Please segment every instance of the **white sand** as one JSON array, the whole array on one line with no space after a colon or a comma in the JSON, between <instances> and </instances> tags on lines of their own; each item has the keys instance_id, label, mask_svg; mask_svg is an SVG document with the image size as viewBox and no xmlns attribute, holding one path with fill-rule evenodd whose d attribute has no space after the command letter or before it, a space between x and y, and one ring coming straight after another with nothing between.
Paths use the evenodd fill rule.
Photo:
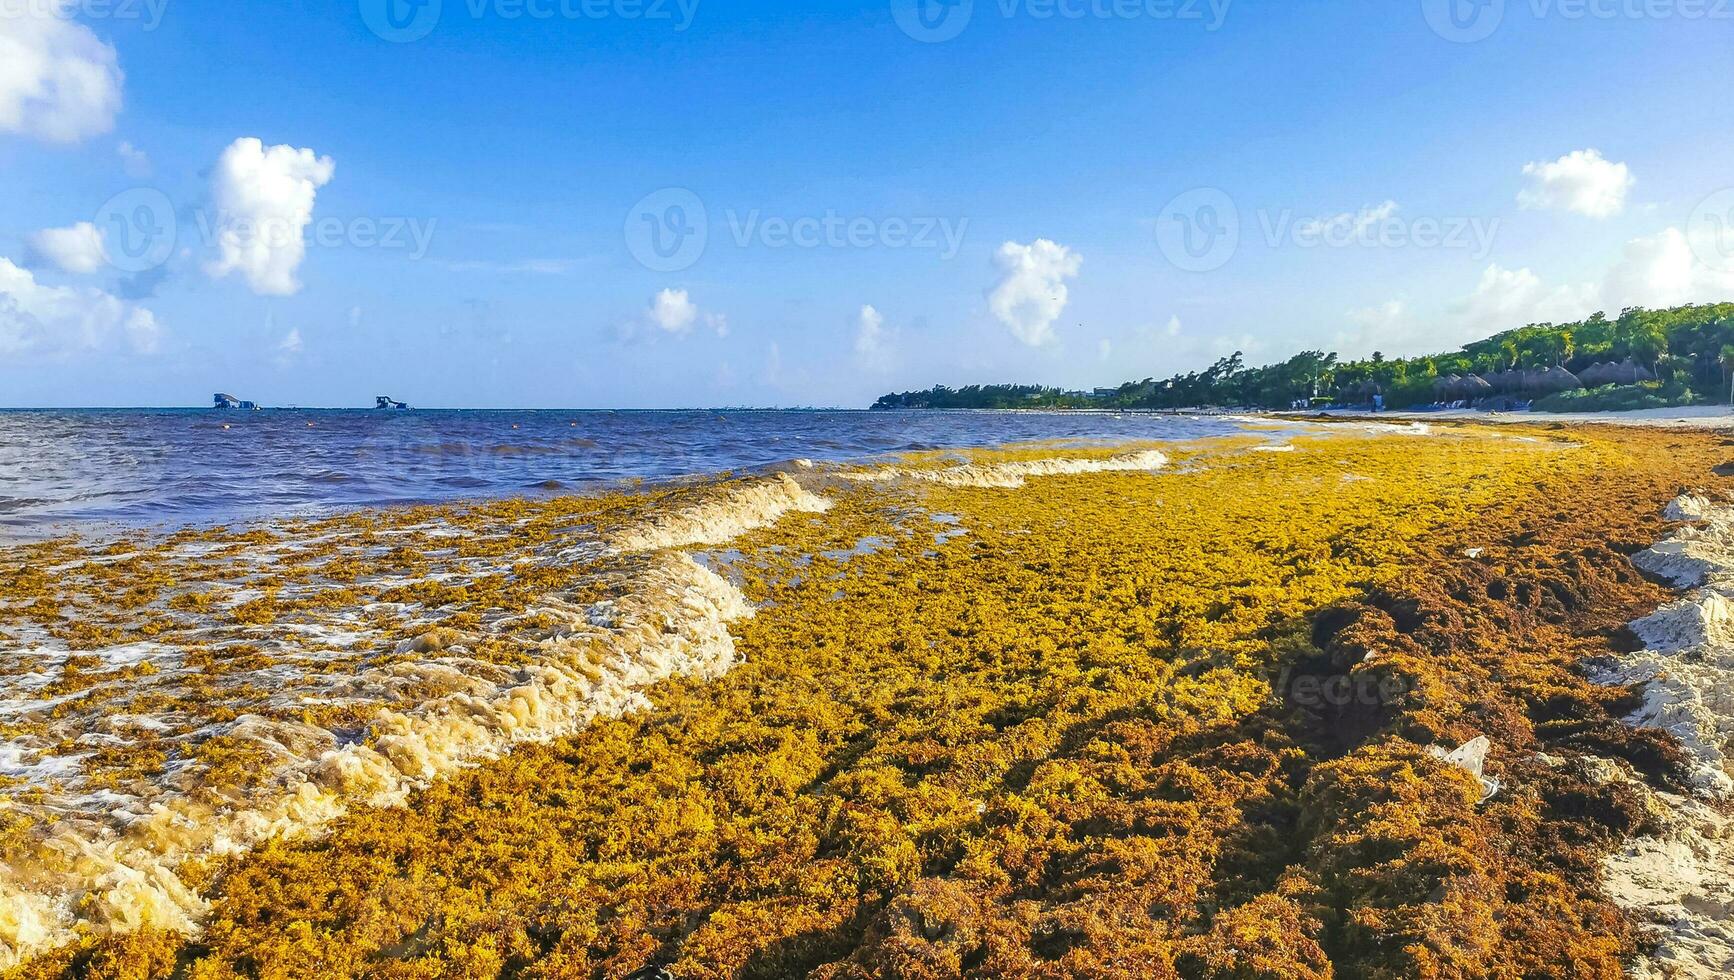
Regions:
<instances>
[{"instance_id":1,"label":"white sand","mask_svg":"<svg viewBox=\"0 0 1734 980\"><path fill-rule=\"evenodd\" d=\"M1519 412L1494 412L1471 409L1458 409L1422 412L1398 411L1370 414L1363 411L1328 410L1299 413L1276 413L1286 417L1310 415L1360 419L1463 420L1499 424L1543 424L1552 422L1613 424L1646 427L1720 430L1734 429L1734 408L1715 405L1608 412L1552 413L1527 411Z\"/></svg>"},{"instance_id":2,"label":"white sand","mask_svg":"<svg viewBox=\"0 0 1734 980\"><path fill-rule=\"evenodd\" d=\"M1656 836L1635 840L1604 863L1604 882L1612 899L1639 917L1657 943L1657 951L1634 966L1634 977L1662 980L1693 980L1734 976L1734 823L1723 813L1734 794L1728 752L1734 736L1734 576L1734 505L1720 504L1702 495L1684 495L1668 507L1668 518L1692 522L1633 559L1636 565L1693 591L1631 626L1645 648L1623 658L1613 671L1597 679L1603 683L1635 685L1644 702L1627 723L1664 730L1677 737L1692 761L1692 777L1698 800L1648 791L1613 763L1600 760L1606 779L1624 779L1646 794L1664 829Z\"/></svg>"}]
</instances>

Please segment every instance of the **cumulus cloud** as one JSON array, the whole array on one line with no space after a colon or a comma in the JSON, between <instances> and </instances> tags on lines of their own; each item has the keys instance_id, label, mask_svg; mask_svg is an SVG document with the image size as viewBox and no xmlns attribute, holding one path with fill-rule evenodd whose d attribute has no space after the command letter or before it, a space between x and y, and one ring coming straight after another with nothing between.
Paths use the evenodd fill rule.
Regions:
<instances>
[{"instance_id":1,"label":"cumulus cloud","mask_svg":"<svg viewBox=\"0 0 1734 980\"><path fill-rule=\"evenodd\" d=\"M145 308L133 306L99 290L45 286L37 281L31 273L0 257L0 355L12 356L35 355L53 356L108 348L119 340L137 353L153 353L159 345L160 329L153 314Z\"/></svg>"},{"instance_id":2,"label":"cumulus cloud","mask_svg":"<svg viewBox=\"0 0 1734 980\"><path fill-rule=\"evenodd\" d=\"M668 334L683 336L689 334L695 326L701 323L720 337L727 337L729 328L726 316L702 311L685 289L665 288L652 299L646 318L650 325Z\"/></svg>"},{"instance_id":3,"label":"cumulus cloud","mask_svg":"<svg viewBox=\"0 0 1734 980\"><path fill-rule=\"evenodd\" d=\"M1055 339L1053 325L1063 312L1070 298L1065 281L1077 277L1083 258L1068 248L1044 238L1026 245L1008 241L997 251L994 262L1004 276L988 296L990 310L1022 343L1034 347L1050 343Z\"/></svg>"},{"instance_id":4,"label":"cumulus cloud","mask_svg":"<svg viewBox=\"0 0 1734 980\"><path fill-rule=\"evenodd\" d=\"M656 326L669 333L684 333L689 331L698 318L699 311L685 289L663 289L653 298L649 317Z\"/></svg>"},{"instance_id":5,"label":"cumulus cloud","mask_svg":"<svg viewBox=\"0 0 1734 980\"><path fill-rule=\"evenodd\" d=\"M260 139L248 137L235 140L220 156L213 176L212 197L218 212L217 244L221 255L205 267L211 277L220 279L238 270L254 294L284 296L298 292L302 286L296 275L306 253L304 231L312 219L317 190L331 180L336 166L330 157L319 157L310 149L298 149L285 145L266 147Z\"/></svg>"},{"instance_id":6,"label":"cumulus cloud","mask_svg":"<svg viewBox=\"0 0 1734 980\"><path fill-rule=\"evenodd\" d=\"M1695 242L1679 228L1670 227L1655 235L1630 240L1624 248L1621 260L1607 273L1602 286L1609 310L1631 306L1664 307L1692 302L1725 301L1734 296L1734 270L1714 267L1700 261L1700 255L1717 255L1708 242Z\"/></svg>"},{"instance_id":7,"label":"cumulus cloud","mask_svg":"<svg viewBox=\"0 0 1734 980\"><path fill-rule=\"evenodd\" d=\"M1685 232L1672 226L1656 234L1627 241L1620 259L1596 281L1550 287L1529 268L1507 269L1496 264L1487 267L1474 293L1452 309L1470 335L1467 339L1531 323L1572 321L1599 310L1612 314L1629 307L1659 308L1697 302L1719 302L1734 297L1734 270L1704 264L1702 255L1714 255L1709 242L1696 242Z\"/></svg>"},{"instance_id":8,"label":"cumulus cloud","mask_svg":"<svg viewBox=\"0 0 1734 980\"><path fill-rule=\"evenodd\" d=\"M1549 287L1530 268L1508 269L1494 263L1485 269L1474 293L1455 307L1455 312L1467 334L1482 336L1531 323L1575 320L1594 311L1598 302L1598 290L1593 284Z\"/></svg>"},{"instance_id":9,"label":"cumulus cloud","mask_svg":"<svg viewBox=\"0 0 1734 980\"><path fill-rule=\"evenodd\" d=\"M1529 186L1519 193L1519 206L1530 209L1571 211L1594 218L1606 218L1623 212L1627 196L1635 181L1627 165L1606 160L1598 150L1592 148L1572 152L1552 162L1531 162L1523 168L1524 175L1529 178Z\"/></svg>"},{"instance_id":10,"label":"cumulus cloud","mask_svg":"<svg viewBox=\"0 0 1734 980\"><path fill-rule=\"evenodd\" d=\"M72 21L76 0L35 0L27 3L11 3L0 17L0 132L19 134L54 143L75 143L110 130L121 105L123 78L114 49L97 38L88 28Z\"/></svg>"},{"instance_id":11,"label":"cumulus cloud","mask_svg":"<svg viewBox=\"0 0 1734 980\"><path fill-rule=\"evenodd\" d=\"M32 258L42 263L49 264L65 272L77 274L89 274L99 271L108 261L104 233L90 222L82 222L67 228L47 229L30 236L27 243Z\"/></svg>"},{"instance_id":12,"label":"cumulus cloud","mask_svg":"<svg viewBox=\"0 0 1734 980\"><path fill-rule=\"evenodd\" d=\"M883 316L873 305L863 305L857 315L854 348L859 364L874 370L884 370L889 366L894 344L893 335L885 329Z\"/></svg>"}]
</instances>

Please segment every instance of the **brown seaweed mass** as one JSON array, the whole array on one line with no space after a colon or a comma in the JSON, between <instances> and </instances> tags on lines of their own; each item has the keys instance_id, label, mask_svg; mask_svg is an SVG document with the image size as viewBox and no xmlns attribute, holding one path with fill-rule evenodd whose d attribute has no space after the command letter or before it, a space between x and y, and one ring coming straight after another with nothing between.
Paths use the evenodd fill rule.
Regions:
<instances>
[{"instance_id":1,"label":"brown seaweed mass","mask_svg":"<svg viewBox=\"0 0 1734 980\"><path fill-rule=\"evenodd\" d=\"M1628 787L1587 779L1573 760L1590 755L1623 759L1659 787L1679 784L1682 755L1666 737L1623 727L1631 692L1588 684L1583 665L1621 649L1622 626L1665 600L1626 560L1664 533L1663 505L1684 488L1716 488L1730 450L1708 434L1602 429L1441 432L1430 438L1345 436L1302 439L1294 453L1257 453L1231 443L1176 452L1166 471L1048 476L1015 490L915 481L829 487L836 507L748 534L716 557L762 612L734 625L740 662L720 680L670 679L649 690L651 708L456 774L393 808L357 808L318 839L274 843L211 870L213 904L204 933L192 940L162 931L90 938L16 970L21 977L622 977L655 963L678 977L1617 977L1636 950L1633 927L1597 888L1600 857L1651 819ZM1501 791L1484 804L1476 780L1429 753L1487 734Z\"/></svg>"}]
</instances>

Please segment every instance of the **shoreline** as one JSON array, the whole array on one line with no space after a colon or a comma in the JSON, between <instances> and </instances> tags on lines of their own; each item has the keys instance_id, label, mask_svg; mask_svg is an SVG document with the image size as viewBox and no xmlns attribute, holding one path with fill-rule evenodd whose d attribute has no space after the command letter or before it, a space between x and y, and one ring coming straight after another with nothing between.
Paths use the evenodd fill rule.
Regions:
<instances>
[{"instance_id":1,"label":"shoreline","mask_svg":"<svg viewBox=\"0 0 1734 980\"><path fill-rule=\"evenodd\" d=\"M1037 849L1086 875L1096 821L1126 819L1064 789L1075 778L1118 780L1093 753L1049 735L1116 705L1146 722L1105 742L1142 753L1159 783L1196 766L1217 774L1172 801L1198 810L1153 836L1135 820L1124 840L1159 849L1168 837L1236 855L1224 866L1173 853L1164 872L1125 851L1119 871L1083 889L1089 902L1194 910L1186 888L1223 889L1224 912L1174 933L1158 922L1138 935L1080 932L1060 957L1077 967L1112 946L1171 963L1234 958L1239 930L1284 926L1278 958L1398 969L1405 955L1322 910L1366 907L1436 944L1425 893L1526 872L1517 854L1538 844L1502 824L1526 792L1620 794L1573 769L1556 774L1517 747L1588 757L1588 748L1517 725L1528 684L1545 683L1616 726L1620 692L1598 693L1570 671L1619 625L1666 601L1612 546L1638 531L1658 540L1675 478L1717 487L1721 451L1698 432L1599 430L1565 443L1557 426L1514 440L1457 423L1393 439L1385 425L1285 433L1291 452L1273 453L1260 435L1161 447L1162 458L1049 446L916 454L885 470L834 467L601 500L517 501L313 521L299 537L183 532L168 555L86 556L81 574L163 581L152 562L205 562L191 580L231 594L214 606L233 624L213 633L195 608L186 629L205 646L287 637L363 603L417 604L372 638L329 650L332 677L393 672L421 702L442 685L459 699L439 717L532 726L539 733L496 750L448 756L397 722L350 746L256 721L213 731L308 745L326 773L381 774L380 763L341 764L364 748L412 780L339 808L302 796L322 831L248 857L235 850L187 885L208 895L172 928L88 939L17 974L48 977L89 957L181 956L192 917L215 924L195 946L220 977L229 956L291 955L269 896L285 880L357 902L317 957L343 962L408 913L369 903L414 884L413 908L446 922L448 951L470 942L466 876L561 868L574 894L500 894L509 915L560 913L570 951L622 975L650 961L714 971L783 934L748 901L707 899L670 879L650 892L702 923L665 934L656 902L601 934L569 916L629 896L585 856L606 836L624 833L645 874L669 860L721 888L751 868L778 868L785 927L846 933L826 976L841 977L881 956L988 956L1009 974L1036 941L1017 902L981 873L1009 859L997 827L1027 807L1084 821ZM1405 872L1362 894L1354 840L1378 829L1358 822L1390 805L1423 818L1425 848L1473 831L1462 883L1425 883ZM1633 938L1598 947L1568 923L1531 922L1516 905L1499 914L1540 937L1504 951L1446 945L1442 953L1478 970L1509 956L1631 957ZM561 685L598 683L597 667L625 684L570 729L548 712ZM1674 788L1662 741L1605 727L1598 737L1641 763L1632 778ZM439 866L441 886L378 880L362 856L385 845ZM406 551L515 566L525 586L448 577L438 558L389 572ZM1489 769L1505 788L1487 802L1477 781L1430 756L1493 735ZM373 562L381 583L351 568L329 603L293 585L309 561ZM125 640L139 614L84 603L77 581L55 585L105 641ZM848 858L800 857L800 846L842 831L818 817L837 793L874 818L826 844ZM233 562L301 541L268 588L225 586ZM654 622L680 623L700 606L689 658L656 652L663 626L622 647L608 636ZM789 840L743 866L711 847L773 827ZM1553 898L1593 916L1608 905L1592 880L1572 876ZM1082 929L1067 893L1038 891L1039 920ZM932 875L952 836L990 862ZM818 883L823 876L856 927L800 902ZM1575 865L1616 842L1617 828L1592 824L1592 843L1552 857ZM557 682L575 636L610 644L615 661L586 654ZM529 807L521 827L475 821L507 798ZM217 678L296 663L268 648L271 663L217 661ZM1533 522L1579 496L1613 494L1566 521ZM1242 809L1267 796L1287 822L1262 830ZM903 925L906 913L952 923L943 942ZM1208 760L1275 751L1250 774ZM367 726L358 702L313 727ZM172 674L112 674L106 685L175 683ZM1215 741L1197 758L1166 745L1178 736ZM1477 649L1504 636L1510 662L1482 662ZM344 557L345 534L391 547ZM1374 701L1332 701L1339 678ZM1471 582L1488 598L1466 605L1448 595ZM522 706L496 711L477 680ZM1030 773L992 759L1035 752ZM1389 908L1373 895L1394 889L1414 899ZM1254 747L1285 729L1289 748ZM1584 604L1553 609L1550 589ZM923 710L888 708L892 692Z\"/></svg>"}]
</instances>

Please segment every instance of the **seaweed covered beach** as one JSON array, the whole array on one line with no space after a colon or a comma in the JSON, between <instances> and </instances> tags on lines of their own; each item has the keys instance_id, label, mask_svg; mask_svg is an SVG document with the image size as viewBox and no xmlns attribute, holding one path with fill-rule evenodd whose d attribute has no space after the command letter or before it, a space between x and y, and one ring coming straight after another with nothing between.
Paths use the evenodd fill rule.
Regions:
<instances>
[{"instance_id":1,"label":"seaweed covered beach","mask_svg":"<svg viewBox=\"0 0 1734 980\"><path fill-rule=\"evenodd\" d=\"M1146 977L1716 977L1734 969L1728 622L1719 582L1734 574L1734 445L1718 433L1587 426L1381 425L1290 423L1183 443L1047 444L907 454L890 464L810 463L635 492L402 508L99 541L68 537L0 548L0 958L5 978L594 977L753 978Z\"/></svg>"}]
</instances>

